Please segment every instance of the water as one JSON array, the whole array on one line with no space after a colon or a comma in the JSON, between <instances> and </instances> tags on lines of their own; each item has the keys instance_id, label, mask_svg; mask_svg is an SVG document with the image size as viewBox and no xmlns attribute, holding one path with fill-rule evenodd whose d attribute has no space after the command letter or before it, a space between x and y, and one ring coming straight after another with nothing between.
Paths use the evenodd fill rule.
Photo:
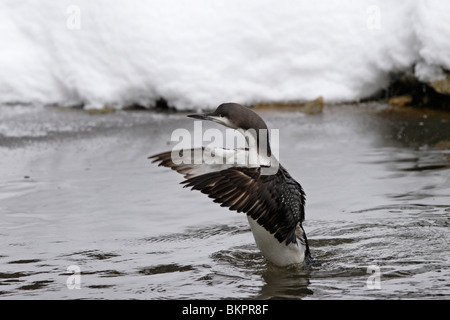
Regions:
<instances>
[{"instance_id":1,"label":"water","mask_svg":"<svg viewBox=\"0 0 450 320\"><path fill-rule=\"evenodd\" d=\"M0 299L228 299L367 299L450 298L450 260L448 251L450 216L450 113L425 110L393 112L378 103L359 106L330 106L317 116L292 112L260 111L270 127L280 129L280 161L302 185L307 193L306 219L304 226L316 264L308 268L278 268L269 264L256 248L245 217L220 207L202 194L181 187L182 177L171 170L151 165L148 156L171 148L170 135L175 128L193 129L193 122L183 114L120 111L112 114L91 115L83 111L52 108L0 107ZM67 281L73 273L67 269L75 265L81 272L80 289L68 289ZM369 265L379 269L379 274L370 274ZM370 276L378 281L366 283Z\"/></svg>"}]
</instances>

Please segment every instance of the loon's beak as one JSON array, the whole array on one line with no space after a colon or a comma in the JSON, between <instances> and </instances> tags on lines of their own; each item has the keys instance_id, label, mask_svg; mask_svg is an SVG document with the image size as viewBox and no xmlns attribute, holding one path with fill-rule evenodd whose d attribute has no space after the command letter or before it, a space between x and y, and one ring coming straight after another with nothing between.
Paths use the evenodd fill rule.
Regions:
<instances>
[{"instance_id":1,"label":"loon's beak","mask_svg":"<svg viewBox=\"0 0 450 320\"><path fill-rule=\"evenodd\" d=\"M204 120L216 122L220 124L223 124L220 117L209 114L190 114L192 115L188 115L188 117L200 120Z\"/></svg>"},{"instance_id":2,"label":"loon's beak","mask_svg":"<svg viewBox=\"0 0 450 320\"><path fill-rule=\"evenodd\" d=\"M213 121L214 118L207 114L190 114L192 115L187 115L187 117L188 117L200 120L206 120Z\"/></svg>"}]
</instances>

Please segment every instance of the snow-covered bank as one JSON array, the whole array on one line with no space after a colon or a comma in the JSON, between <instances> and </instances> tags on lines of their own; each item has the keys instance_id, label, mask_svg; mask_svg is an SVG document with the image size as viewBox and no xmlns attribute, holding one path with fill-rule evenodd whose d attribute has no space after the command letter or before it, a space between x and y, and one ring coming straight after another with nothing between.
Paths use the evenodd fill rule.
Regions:
<instances>
[{"instance_id":1,"label":"snow-covered bank","mask_svg":"<svg viewBox=\"0 0 450 320\"><path fill-rule=\"evenodd\" d=\"M120 107L132 104L151 105L161 97L177 108L213 107L225 101L245 103L309 100L322 95L326 101L349 101L367 97L389 85L389 73L412 70L419 80L430 81L443 79L443 69L450 70L450 2L443 0L412 0L408 1L376 0L314 1L263 0L239 1L235 0L143 1L32 0L24 1L0 1L0 103L23 103L71 105L84 104L89 108Z\"/></svg>"}]
</instances>

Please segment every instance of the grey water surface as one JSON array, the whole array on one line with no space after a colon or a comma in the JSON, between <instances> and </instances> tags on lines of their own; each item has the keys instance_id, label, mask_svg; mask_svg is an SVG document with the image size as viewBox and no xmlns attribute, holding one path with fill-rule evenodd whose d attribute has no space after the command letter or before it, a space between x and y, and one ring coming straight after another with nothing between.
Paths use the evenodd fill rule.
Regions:
<instances>
[{"instance_id":1,"label":"grey water surface","mask_svg":"<svg viewBox=\"0 0 450 320\"><path fill-rule=\"evenodd\" d=\"M393 111L381 104L365 104L358 106L328 106L322 114L308 115L291 111L259 111L270 127L279 129L280 162L302 185L307 195L305 228L316 264L307 268L278 268L269 264L256 247L245 216L220 207L203 194L183 188L179 183L184 178L175 172L151 163L147 156L171 149L175 143L170 141L172 132L179 127L193 131L193 121L183 113L162 113L138 111L120 111L109 114L90 114L82 110L25 106L0 106L0 299L344 299L448 299L450 295L450 132L450 113L426 110L407 110ZM214 124L204 124L204 128L219 128Z\"/></svg>"}]
</instances>

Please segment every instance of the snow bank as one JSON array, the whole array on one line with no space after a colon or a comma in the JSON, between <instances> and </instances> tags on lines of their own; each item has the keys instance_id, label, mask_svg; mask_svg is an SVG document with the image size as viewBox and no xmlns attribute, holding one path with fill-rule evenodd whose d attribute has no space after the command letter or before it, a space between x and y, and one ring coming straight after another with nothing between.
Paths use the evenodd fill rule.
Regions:
<instances>
[{"instance_id":1,"label":"snow bank","mask_svg":"<svg viewBox=\"0 0 450 320\"><path fill-rule=\"evenodd\" d=\"M0 4L0 103L62 104L69 105L83 103L90 108L107 106L118 107L131 104L151 105L160 96L178 108L214 107L225 101L247 103L313 99L321 95L328 101L342 101L359 99L371 95L388 84L390 72L413 69L419 79L429 81L443 77L442 68L450 69L450 2L434 0L425 1L353 0L292 1L288 0L218 0L160 1L64 0L60 1L44 0L2 0Z\"/></svg>"}]
</instances>

